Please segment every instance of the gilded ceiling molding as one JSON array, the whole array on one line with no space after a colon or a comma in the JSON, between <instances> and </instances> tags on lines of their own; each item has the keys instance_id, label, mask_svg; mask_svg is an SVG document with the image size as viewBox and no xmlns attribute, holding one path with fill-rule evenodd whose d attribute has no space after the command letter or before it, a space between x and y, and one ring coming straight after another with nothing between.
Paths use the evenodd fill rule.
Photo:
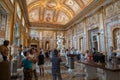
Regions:
<instances>
[{"instance_id":1,"label":"gilded ceiling molding","mask_svg":"<svg viewBox=\"0 0 120 80\"><path fill-rule=\"evenodd\" d=\"M45 11L44 7L41 7L39 13L41 14L39 15L40 21L43 21L44 17L43 14L44 16L44 9Z\"/></svg>"},{"instance_id":2,"label":"gilded ceiling molding","mask_svg":"<svg viewBox=\"0 0 120 80\"><path fill-rule=\"evenodd\" d=\"M66 14L70 19L73 18L73 15L70 11L63 7L62 6L60 10L64 12L65 14L66 12Z\"/></svg>"},{"instance_id":3,"label":"gilded ceiling molding","mask_svg":"<svg viewBox=\"0 0 120 80\"><path fill-rule=\"evenodd\" d=\"M70 10L69 7L64 7L67 5L63 5L61 9L66 13L67 13L68 16L70 16L70 18L73 18L74 15L76 15L71 8Z\"/></svg>"},{"instance_id":4,"label":"gilded ceiling molding","mask_svg":"<svg viewBox=\"0 0 120 80\"><path fill-rule=\"evenodd\" d=\"M82 9L85 5L84 6L83 2L80 1L82 0L75 0Z\"/></svg>"},{"instance_id":5,"label":"gilded ceiling molding","mask_svg":"<svg viewBox=\"0 0 120 80\"><path fill-rule=\"evenodd\" d=\"M44 8L42 5L36 4L38 5L33 5L29 7L28 8L28 14L32 9L37 8L42 6Z\"/></svg>"},{"instance_id":6,"label":"gilded ceiling molding","mask_svg":"<svg viewBox=\"0 0 120 80\"><path fill-rule=\"evenodd\" d=\"M65 0L62 5L62 7L64 7L67 11L71 12L72 15L76 15L76 14L69 6L65 4Z\"/></svg>"},{"instance_id":7,"label":"gilded ceiling molding","mask_svg":"<svg viewBox=\"0 0 120 80\"><path fill-rule=\"evenodd\" d=\"M14 7L11 5L10 1L6 0L0 0L2 6L4 6L4 8L7 12L8 13L14 13Z\"/></svg>"},{"instance_id":8,"label":"gilded ceiling molding","mask_svg":"<svg viewBox=\"0 0 120 80\"><path fill-rule=\"evenodd\" d=\"M53 22L57 22L59 10L57 10L59 9L55 10L53 20Z\"/></svg>"}]
</instances>

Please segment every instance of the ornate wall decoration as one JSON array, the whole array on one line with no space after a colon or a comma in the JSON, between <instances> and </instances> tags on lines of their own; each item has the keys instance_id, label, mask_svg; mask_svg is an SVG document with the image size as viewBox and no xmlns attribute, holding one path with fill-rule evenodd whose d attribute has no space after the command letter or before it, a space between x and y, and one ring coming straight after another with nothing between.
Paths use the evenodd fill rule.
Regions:
<instances>
[{"instance_id":1,"label":"ornate wall decoration","mask_svg":"<svg viewBox=\"0 0 120 80\"><path fill-rule=\"evenodd\" d=\"M49 22L53 22L54 12L54 10L50 9L45 9L44 16L44 21Z\"/></svg>"},{"instance_id":2,"label":"ornate wall decoration","mask_svg":"<svg viewBox=\"0 0 120 80\"><path fill-rule=\"evenodd\" d=\"M66 24L69 20L69 18L64 12L60 11L59 12L57 22L60 23Z\"/></svg>"},{"instance_id":3,"label":"ornate wall decoration","mask_svg":"<svg viewBox=\"0 0 120 80\"><path fill-rule=\"evenodd\" d=\"M116 50L120 50L120 28L117 28L113 30L113 36L114 46Z\"/></svg>"},{"instance_id":4,"label":"ornate wall decoration","mask_svg":"<svg viewBox=\"0 0 120 80\"><path fill-rule=\"evenodd\" d=\"M111 22L107 24L107 30L106 28L107 32L106 30L107 34L107 42L108 52L110 50L109 47L111 46L115 46L115 47L117 51L117 45L119 44L119 40L117 43L118 37L117 35L119 35L119 31L120 21L113 21L115 22ZM114 31L115 29L115 33ZM118 30L118 31L117 32L117 30ZM113 31L113 32L112 33L112 31ZM113 34L113 35L112 36L112 34ZM115 42L114 43L114 41L115 41Z\"/></svg>"},{"instance_id":5,"label":"ornate wall decoration","mask_svg":"<svg viewBox=\"0 0 120 80\"><path fill-rule=\"evenodd\" d=\"M79 22L77 29L79 31L77 31L79 34L84 32L84 23L82 21L80 24Z\"/></svg>"},{"instance_id":6,"label":"ornate wall decoration","mask_svg":"<svg viewBox=\"0 0 120 80\"><path fill-rule=\"evenodd\" d=\"M7 24L7 15L0 14L0 20L1 18L0 23L1 23L0 28L0 38L4 38L5 40L5 37L6 33L5 35Z\"/></svg>"},{"instance_id":7,"label":"ornate wall decoration","mask_svg":"<svg viewBox=\"0 0 120 80\"><path fill-rule=\"evenodd\" d=\"M1 15L1 30L5 30L7 22L7 16L5 15Z\"/></svg>"},{"instance_id":8,"label":"ornate wall decoration","mask_svg":"<svg viewBox=\"0 0 120 80\"><path fill-rule=\"evenodd\" d=\"M39 37L39 31L37 30L32 30L30 31L30 35L33 39L35 37Z\"/></svg>"},{"instance_id":9,"label":"ornate wall decoration","mask_svg":"<svg viewBox=\"0 0 120 80\"><path fill-rule=\"evenodd\" d=\"M114 11L114 9L113 5L111 5L107 7L106 10L106 16L108 17L112 15Z\"/></svg>"},{"instance_id":10,"label":"ornate wall decoration","mask_svg":"<svg viewBox=\"0 0 120 80\"><path fill-rule=\"evenodd\" d=\"M116 2L115 1L114 8L115 10L113 11L118 12L120 9L120 4L119 6L120 2L120 1Z\"/></svg>"},{"instance_id":11,"label":"ornate wall decoration","mask_svg":"<svg viewBox=\"0 0 120 80\"><path fill-rule=\"evenodd\" d=\"M77 13L81 10L77 2L73 0L66 0L65 4L71 8L75 13Z\"/></svg>"},{"instance_id":12,"label":"ornate wall decoration","mask_svg":"<svg viewBox=\"0 0 120 80\"><path fill-rule=\"evenodd\" d=\"M96 14L92 16L88 18L87 17L86 23L87 21L87 28L88 30L91 29L98 27L99 19L98 14Z\"/></svg>"},{"instance_id":13,"label":"ornate wall decoration","mask_svg":"<svg viewBox=\"0 0 120 80\"><path fill-rule=\"evenodd\" d=\"M8 39L8 33L7 35L8 29L8 16L6 11L2 5L0 5L0 45L4 43L2 42L6 39Z\"/></svg>"},{"instance_id":14,"label":"ornate wall decoration","mask_svg":"<svg viewBox=\"0 0 120 80\"><path fill-rule=\"evenodd\" d=\"M115 15L120 13L120 0L119 0L113 4L109 5L105 10L106 11L106 15L107 19L109 17L115 16Z\"/></svg>"},{"instance_id":15,"label":"ornate wall decoration","mask_svg":"<svg viewBox=\"0 0 120 80\"><path fill-rule=\"evenodd\" d=\"M40 13L39 8L37 8L32 10L29 12L29 18L30 22L34 22L39 21L39 11Z\"/></svg>"}]
</instances>

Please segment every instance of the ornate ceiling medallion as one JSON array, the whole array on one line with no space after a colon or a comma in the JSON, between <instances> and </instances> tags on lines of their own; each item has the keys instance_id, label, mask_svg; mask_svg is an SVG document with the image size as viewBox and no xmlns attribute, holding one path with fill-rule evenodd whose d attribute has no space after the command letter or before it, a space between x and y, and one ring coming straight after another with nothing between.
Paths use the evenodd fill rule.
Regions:
<instances>
[{"instance_id":1,"label":"ornate ceiling medallion","mask_svg":"<svg viewBox=\"0 0 120 80\"><path fill-rule=\"evenodd\" d=\"M53 8L57 6L57 3L55 2L51 2L51 1L47 3L47 6L51 8Z\"/></svg>"}]
</instances>

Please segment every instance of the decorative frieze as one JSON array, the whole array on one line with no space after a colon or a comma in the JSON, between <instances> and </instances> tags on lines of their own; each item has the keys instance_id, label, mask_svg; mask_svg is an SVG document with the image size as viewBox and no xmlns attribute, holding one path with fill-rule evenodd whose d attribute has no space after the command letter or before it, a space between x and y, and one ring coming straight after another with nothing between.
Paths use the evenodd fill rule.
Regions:
<instances>
[{"instance_id":1,"label":"decorative frieze","mask_svg":"<svg viewBox=\"0 0 120 80\"><path fill-rule=\"evenodd\" d=\"M108 52L110 50L109 47L111 46L115 46L115 41L114 43L115 39L115 35L113 35L113 30L117 28L120 28L120 20L116 21L110 23L107 23L107 30L106 28L107 36L107 42Z\"/></svg>"},{"instance_id":2,"label":"decorative frieze","mask_svg":"<svg viewBox=\"0 0 120 80\"><path fill-rule=\"evenodd\" d=\"M98 14L96 14L86 19L86 22L87 30L93 29L97 27L98 27L99 19Z\"/></svg>"},{"instance_id":3,"label":"decorative frieze","mask_svg":"<svg viewBox=\"0 0 120 80\"><path fill-rule=\"evenodd\" d=\"M109 18L114 16L120 13L120 0L116 2L115 3L108 6L107 6L105 10L106 14L106 18Z\"/></svg>"},{"instance_id":4,"label":"decorative frieze","mask_svg":"<svg viewBox=\"0 0 120 80\"><path fill-rule=\"evenodd\" d=\"M77 25L77 33L79 34L84 33L84 23L82 21L81 23Z\"/></svg>"}]
</instances>

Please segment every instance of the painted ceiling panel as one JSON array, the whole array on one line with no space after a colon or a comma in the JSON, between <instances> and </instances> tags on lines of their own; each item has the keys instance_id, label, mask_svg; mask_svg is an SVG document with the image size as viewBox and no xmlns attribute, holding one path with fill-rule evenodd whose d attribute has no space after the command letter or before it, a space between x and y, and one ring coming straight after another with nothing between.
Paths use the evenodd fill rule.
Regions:
<instances>
[{"instance_id":1,"label":"painted ceiling panel","mask_svg":"<svg viewBox=\"0 0 120 80\"><path fill-rule=\"evenodd\" d=\"M70 20L71 20L76 16L83 10L91 3L96 0L79 0L81 1L73 0L26 0L27 2L28 7L29 21L32 22L39 22L44 23L57 24L64 25L70 22ZM83 6L79 6L82 4L83 4ZM41 18L43 19L38 19Z\"/></svg>"},{"instance_id":2,"label":"painted ceiling panel","mask_svg":"<svg viewBox=\"0 0 120 80\"><path fill-rule=\"evenodd\" d=\"M62 24L63 23L67 23L69 21L69 17L64 13L65 12L59 11L57 22Z\"/></svg>"},{"instance_id":3,"label":"painted ceiling panel","mask_svg":"<svg viewBox=\"0 0 120 80\"><path fill-rule=\"evenodd\" d=\"M78 11L79 13L81 9L80 7L75 0L66 0L65 4L71 8L77 15Z\"/></svg>"},{"instance_id":4,"label":"painted ceiling panel","mask_svg":"<svg viewBox=\"0 0 120 80\"><path fill-rule=\"evenodd\" d=\"M44 14L44 21L47 22L53 22L53 20L54 10L50 9L45 9Z\"/></svg>"},{"instance_id":5,"label":"painted ceiling panel","mask_svg":"<svg viewBox=\"0 0 120 80\"><path fill-rule=\"evenodd\" d=\"M37 21L38 23L39 19L39 13L40 11L39 10L41 9L37 8L32 10L29 12L29 21L32 22L36 22Z\"/></svg>"}]
</instances>

